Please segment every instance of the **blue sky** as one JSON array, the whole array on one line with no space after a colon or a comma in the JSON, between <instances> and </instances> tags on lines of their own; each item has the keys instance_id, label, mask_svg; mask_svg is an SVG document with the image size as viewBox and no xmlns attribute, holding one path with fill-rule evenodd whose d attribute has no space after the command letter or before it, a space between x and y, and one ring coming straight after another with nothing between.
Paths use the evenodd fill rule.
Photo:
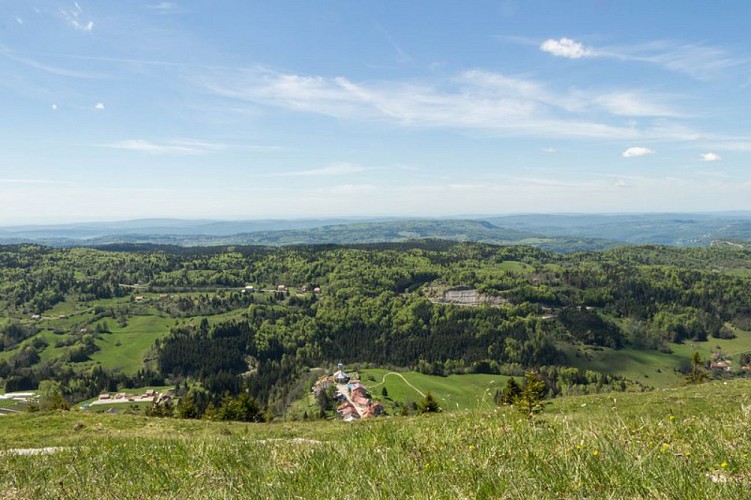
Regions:
<instances>
[{"instance_id":1,"label":"blue sky","mask_svg":"<svg viewBox=\"0 0 751 500\"><path fill-rule=\"evenodd\" d=\"M751 2L560 1L280 2L216 1L2 1L0 16L0 224L158 217L205 218L275 218L342 216L447 216L541 212L613 212L751 210L751 98Z\"/></svg>"}]
</instances>

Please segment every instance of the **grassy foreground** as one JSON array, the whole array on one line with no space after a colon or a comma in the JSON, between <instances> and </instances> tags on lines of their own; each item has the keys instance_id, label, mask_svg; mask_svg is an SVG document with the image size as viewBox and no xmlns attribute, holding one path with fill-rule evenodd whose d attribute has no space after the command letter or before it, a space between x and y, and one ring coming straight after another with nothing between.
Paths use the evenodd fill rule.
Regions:
<instances>
[{"instance_id":1,"label":"grassy foreground","mask_svg":"<svg viewBox=\"0 0 751 500\"><path fill-rule=\"evenodd\" d=\"M619 497L701 498L714 497L745 498L751 487L751 381L742 380L640 394L608 394L559 399L531 423L510 408L416 417L387 418L358 422L255 424L199 422L120 415L61 413L3 417L0 444L0 493L8 497L133 497L204 498L233 497L378 498ZM45 446L64 447L55 454L25 456L8 450Z\"/></svg>"}]
</instances>

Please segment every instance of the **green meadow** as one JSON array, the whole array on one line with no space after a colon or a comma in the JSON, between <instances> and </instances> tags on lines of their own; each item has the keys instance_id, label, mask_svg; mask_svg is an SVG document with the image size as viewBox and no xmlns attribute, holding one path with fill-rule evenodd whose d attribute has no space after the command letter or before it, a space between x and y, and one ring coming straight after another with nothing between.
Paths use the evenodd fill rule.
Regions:
<instances>
[{"instance_id":1,"label":"green meadow","mask_svg":"<svg viewBox=\"0 0 751 500\"><path fill-rule=\"evenodd\" d=\"M3 432L0 438L0 491L9 498L67 497L256 498L504 498L706 498L711 497L746 498L751 485L751 380L736 380L644 393L590 395L555 399L541 414L529 420L510 406L412 417L385 417L347 424L337 421L255 424L149 418L138 416L61 412L3 417ZM22 450L56 446L46 454Z\"/></svg>"},{"instance_id":2,"label":"green meadow","mask_svg":"<svg viewBox=\"0 0 751 500\"><path fill-rule=\"evenodd\" d=\"M496 391L504 386L509 377L500 375L479 374L451 375L445 377L428 375L413 371L405 372L395 372L384 369L364 369L359 372L362 382L370 392L374 399L382 401L388 410L395 402L408 403L421 401L428 392L434 395L443 409L449 411L485 408L491 407L495 405L493 397ZM387 393L387 397L382 396L382 391L385 386Z\"/></svg>"},{"instance_id":3,"label":"green meadow","mask_svg":"<svg viewBox=\"0 0 751 500\"><path fill-rule=\"evenodd\" d=\"M739 354L751 351L751 332L735 329L736 339L722 339L710 338L705 342L687 341L681 344L669 343L670 353L629 348L617 349L576 345L560 345L571 365L584 370L594 370L621 376L657 388L667 388L681 383L686 376L677 370L688 367L693 352L699 352L703 360L708 360L715 351L729 357L733 368L738 368Z\"/></svg>"}]
</instances>

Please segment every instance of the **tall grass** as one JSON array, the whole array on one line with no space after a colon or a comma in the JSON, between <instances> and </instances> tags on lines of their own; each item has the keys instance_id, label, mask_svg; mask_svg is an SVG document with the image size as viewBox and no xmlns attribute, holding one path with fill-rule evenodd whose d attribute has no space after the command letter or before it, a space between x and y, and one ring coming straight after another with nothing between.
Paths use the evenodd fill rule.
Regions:
<instances>
[{"instance_id":1,"label":"tall grass","mask_svg":"<svg viewBox=\"0 0 751 500\"><path fill-rule=\"evenodd\" d=\"M560 401L539 418L531 421L509 408L418 417L377 419L348 425L333 423L267 425L194 423L169 429L180 421L160 420L150 433L138 429L139 417L128 427L126 416L88 416L79 435L55 441L69 447L58 454L31 456L0 454L0 488L23 497L161 497L344 498L367 497L381 498L616 497L704 498L709 497L746 498L751 490L751 406L749 381L654 394L588 396ZM47 416L49 425L64 428L81 418L80 414ZM5 438L2 446L9 448L15 441ZM23 418L6 417L21 426Z\"/></svg>"}]
</instances>

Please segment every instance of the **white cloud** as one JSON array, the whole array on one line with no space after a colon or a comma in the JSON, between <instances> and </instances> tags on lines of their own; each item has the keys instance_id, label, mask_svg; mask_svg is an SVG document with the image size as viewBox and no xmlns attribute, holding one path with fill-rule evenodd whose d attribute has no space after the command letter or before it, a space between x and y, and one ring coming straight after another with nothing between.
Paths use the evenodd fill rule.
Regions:
<instances>
[{"instance_id":1,"label":"white cloud","mask_svg":"<svg viewBox=\"0 0 751 500\"><path fill-rule=\"evenodd\" d=\"M667 117L678 117L683 115L672 110L665 106L655 102L655 98L636 92L616 92L594 97L594 103L612 114L620 116Z\"/></svg>"},{"instance_id":2,"label":"white cloud","mask_svg":"<svg viewBox=\"0 0 751 500\"><path fill-rule=\"evenodd\" d=\"M543 150L541 151L551 154L555 153L558 151L554 148L550 147L546 147L541 149Z\"/></svg>"},{"instance_id":3,"label":"white cloud","mask_svg":"<svg viewBox=\"0 0 751 500\"><path fill-rule=\"evenodd\" d=\"M623 179L619 179L612 185L617 188L623 188L628 187L628 185Z\"/></svg>"},{"instance_id":4,"label":"white cloud","mask_svg":"<svg viewBox=\"0 0 751 500\"><path fill-rule=\"evenodd\" d=\"M657 129L641 130L634 126L624 126L622 120L612 120L623 115L634 116L679 116L674 112L637 91L603 94L573 90L558 94L536 80L471 69L454 77L430 82L377 81L360 83L341 77L302 76L278 73L267 69L256 69L242 72L219 72L203 80L205 86L216 95L265 106L273 106L300 112L316 113L334 118L394 122L406 127L423 128L451 128L480 130L507 136L530 135L544 137L580 137L636 140L642 138L661 139ZM609 113L612 124L602 118L602 111ZM660 128L671 126L669 122L661 122Z\"/></svg>"},{"instance_id":5,"label":"white cloud","mask_svg":"<svg viewBox=\"0 0 751 500\"><path fill-rule=\"evenodd\" d=\"M345 184L331 187L327 190L333 194L345 195L356 194L368 193L372 192L376 190L376 186L371 184Z\"/></svg>"},{"instance_id":6,"label":"white cloud","mask_svg":"<svg viewBox=\"0 0 751 500\"><path fill-rule=\"evenodd\" d=\"M187 11L185 7L180 5L178 2L166 1L162 1L146 5L145 8L158 15L164 15L162 16L170 15L179 14L183 13Z\"/></svg>"},{"instance_id":7,"label":"white cloud","mask_svg":"<svg viewBox=\"0 0 751 500\"><path fill-rule=\"evenodd\" d=\"M336 176L357 174L366 171L365 167L350 163L338 163L332 165L320 168L297 171L282 172L267 174L266 177L296 177L300 176L304 177L309 176Z\"/></svg>"},{"instance_id":8,"label":"white cloud","mask_svg":"<svg viewBox=\"0 0 751 500\"><path fill-rule=\"evenodd\" d=\"M54 75L76 78L91 79L103 78L103 75L89 72L84 72L62 68L41 63L35 60L20 56L0 44L0 54L14 61L17 61L30 67L44 71Z\"/></svg>"},{"instance_id":9,"label":"white cloud","mask_svg":"<svg viewBox=\"0 0 751 500\"><path fill-rule=\"evenodd\" d=\"M54 103L51 106L51 108L53 111L57 111L58 109L58 105Z\"/></svg>"},{"instance_id":10,"label":"white cloud","mask_svg":"<svg viewBox=\"0 0 751 500\"><path fill-rule=\"evenodd\" d=\"M555 56L576 59L584 57L592 57L597 54L591 49L586 47L580 43L565 37L558 40L550 39L543 42L539 47L542 51L547 52Z\"/></svg>"},{"instance_id":11,"label":"white cloud","mask_svg":"<svg viewBox=\"0 0 751 500\"><path fill-rule=\"evenodd\" d=\"M184 139L162 142L155 142L137 139L133 139L105 145L105 147L119 149L142 152L152 154L175 154L179 155L192 154L202 154L210 152L222 150L226 147L224 144L212 143L201 141Z\"/></svg>"},{"instance_id":12,"label":"white cloud","mask_svg":"<svg viewBox=\"0 0 751 500\"><path fill-rule=\"evenodd\" d=\"M695 44L674 44L666 42L653 42L653 43L624 50L623 57L652 63L660 65L670 70L684 73L699 80L709 80L723 75L727 76L729 69L746 65L750 60L733 57L721 48Z\"/></svg>"},{"instance_id":13,"label":"white cloud","mask_svg":"<svg viewBox=\"0 0 751 500\"><path fill-rule=\"evenodd\" d=\"M714 162L721 161L722 157L719 155L712 152L709 152L704 154L700 154L700 157L701 161L710 162Z\"/></svg>"},{"instance_id":14,"label":"white cloud","mask_svg":"<svg viewBox=\"0 0 751 500\"><path fill-rule=\"evenodd\" d=\"M146 8L151 10L158 11L164 13L176 10L178 7L177 2L163 1L153 4L147 5Z\"/></svg>"},{"instance_id":15,"label":"white cloud","mask_svg":"<svg viewBox=\"0 0 751 500\"><path fill-rule=\"evenodd\" d=\"M654 151L648 148L644 147L630 147L623 152L622 155L624 158L639 157L654 154Z\"/></svg>"},{"instance_id":16,"label":"white cloud","mask_svg":"<svg viewBox=\"0 0 751 500\"><path fill-rule=\"evenodd\" d=\"M95 105L95 109L100 111L105 109L105 107L103 103L101 102L99 102Z\"/></svg>"},{"instance_id":17,"label":"white cloud","mask_svg":"<svg viewBox=\"0 0 751 500\"><path fill-rule=\"evenodd\" d=\"M580 43L568 38L562 38L558 40L552 39L546 40L539 46L540 50L550 53L555 56L575 59L586 57L596 57L648 63L658 65L668 70L683 73L700 80L707 80L723 75L727 76L727 70L747 66L749 62L748 58L735 57L722 48L700 44L684 44L667 41L656 41L626 46L605 46L596 48L584 46ZM511 37L504 38L513 42L525 44L529 43L529 39L515 39Z\"/></svg>"},{"instance_id":18,"label":"white cloud","mask_svg":"<svg viewBox=\"0 0 751 500\"><path fill-rule=\"evenodd\" d=\"M91 20L86 21L81 18L83 10L78 2L73 2L73 9L60 9L59 14L69 25L77 30L87 32L92 32L95 23Z\"/></svg>"}]
</instances>

